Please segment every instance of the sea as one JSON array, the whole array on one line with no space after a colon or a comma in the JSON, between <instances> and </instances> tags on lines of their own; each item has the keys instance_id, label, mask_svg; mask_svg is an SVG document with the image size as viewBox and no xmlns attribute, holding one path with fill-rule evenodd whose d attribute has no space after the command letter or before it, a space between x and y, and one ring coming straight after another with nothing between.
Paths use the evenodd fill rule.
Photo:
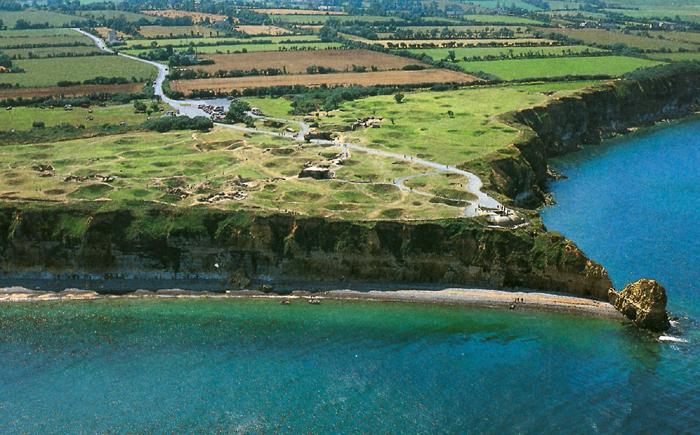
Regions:
<instances>
[{"instance_id":1,"label":"sea","mask_svg":"<svg viewBox=\"0 0 700 435\"><path fill-rule=\"evenodd\" d=\"M663 336L642 331L624 321L565 314L366 301L324 301L320 306L299 302L284 306L272 300L156 299L103 299L87 301L10 303L0 305L0 433L431 433L700 433L700 121L693 120L646 131L585 149L553 163L568 179L551 184L556 204L543 210L545 225L573 239L590 257L606 266L617 288L641 277L654 277L667 288L674 328Z\"/></svg>"}]
</instances>

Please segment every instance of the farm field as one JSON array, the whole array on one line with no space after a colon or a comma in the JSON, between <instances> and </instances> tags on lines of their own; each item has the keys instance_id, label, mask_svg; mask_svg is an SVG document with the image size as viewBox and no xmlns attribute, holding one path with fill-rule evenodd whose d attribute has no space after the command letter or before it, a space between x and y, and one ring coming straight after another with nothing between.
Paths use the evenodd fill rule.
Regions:
<instances>
[{"instance_id":1,"label":"farm field","mask_svg":"<svg viewBox=\"0 0 700 435\"><path fill-rule=\"evenodd\" d=\"M17 98L30 99L33 97L39 97L58 96L73 97L94 94L104 94L133 93L140 91L143 87L143 83L127 83L125 84L103 85L85 85L65 87L59 87L55 86L51 87L17 88L0 89L0 100L11 98Z\"/></svg>"},{"instance_id":2,"label":"farm field","mask_svg":"<svg viewBox=\"0 0 700 435\"><path fill-rule=\"evenodd\" d=\"M188 68L195 70L201 70L213 73L219 70L235 70L248 71L254 69L260 70L270 68L284 69L288 74L295 74L306 73L309 66L320 66L333 69L337 71L352 71L353 66L364 67L369 71L374 67L378 70L398 70L408 65L413 65L420 63L412 59L366 50L343 50L322 50L298 52L275 52L245 53L225 55L206 55L201 58L211 60L215 63L208 65L197 65Z\"/></svg>"},{"instance_id":3,"label":"farm field","mask_svg":"<svg viewBox=\"0 0 700 435\"><path fill-rule=\"evenodd\" d=\"M31 24L47 24L51 27L68 27L74 24L84 22L86 18L51 11L41 10L29 10L19 11L0 11L0 19L8 29L13 29L19 19L25 20Z\"/></svg>"},{"instance_id":4,"label":"farm field","mask_svg":"<svg viewBox=\"0 0 700 435\"><path fill-rule=\"evenodd\" d=\"M663 39L692 43L693 44L699 44L698 49L700 49L700 32L693 32L671 31L653 31L648 33L652 38Z\"/></svg>"},{"instance_id":5,"label":"farm field","mask_svg":"<svg viewBox=\"0 0 700 435\"><path fill-rule=\"evenodd\" d=\"M145 38L159 38L163 37L176 38L185 36L190 37L217 37L221 32L211 28L198 25L188 26L170 26L148 25L146 26L140 26L139 33Z\"/></svg>"},{"instance_id":6,"label":"farm field","mask_svg":"<svg viewBox=\"0 0 700 435\"><path fill-rule=\"evenodd\" d=\"M148 116L144 113L135 113L132 104L126 104L103 107L94 106L89 109L76 107L69 111L61 108L16 107L11 110L0 110L0 129L7 131L11 129L22 130L28 130L32 128L32 123L36 121L42 122L48 127L66 123L77 126L82 125L89 126L94 125L127 123L137 125L145 121Z\"/></svg>"},{"instance_id":7,"label":"farm field","mask_svg":"<svg viewBox=\"0 0 700 435\"><path fill-rule=\"evenodd\" d=\"M321 118L321 124L323 129L338 130L369 114L384 118L381 128L362 129L346 133L346 139L374 147L456 166L480 159L504 149L518 137L519 131L499 120L498 115L514 110L541 104L552 98L568 94L593 85L591 81L509 86L476 87L452 91L436 92L424 91L405 93L404 103L397 104L391 95L365 98L343 104L339 110L331 112L329 117Z\"/></svg>"},{"instance_id":8,"label":"farm field","mask_svg":"<svg viewBox=\"0 0 700 435\"><path fill-rule=\"evenodd\" d=\"M650 53L646 56L654 60L665 61L677 62L688 61L696 61L700 60L700 52L681 52L677 53Z\"/></svg>"},{"instance_id":9,"label":"farm field","mask_svg":"<svg viewBox=\"0 0 700 435\"><path fill-rule=\"evenodd\" d=\"M503 2L496 0L469 0L465 2L465 6L475 5L480 6L486 8L495 9L499 7ZM523 9L527 11L532 11L541 10L540 8L534 5L521 0L517 0L508 3L508 6L515 6L516 8Z\"/></svg>"},{"instance_id":10,"label":"farm field","mask_svg":"<svg viewBox=\"0 0 700 435\"><path fill-rule=\"evenodd\" d=\"M543 78L550 78L570 76L608 76L612 77L619 76L639 68L657 66L659 62L644 59L621 56L598 56L594 57L571 57L512 60L459 62L458 65L465 71L474 73L479 72L484 72L505 80L517 80Z\"/></svg>"},{"instance_id":11,"label":"farm field","mask_svg":"<svg viewBox=\"0 0 700 435\"><path fill-rule=\"evenodd\" d=\"M661 39L622 33L617 31L611 31L600 29L571 29L543 28L539 29L544 33L555 33L564 35L575 40L580 40L587 44L592 44L602 46L612 46L616 44L624 44L630 47L651 51L666 50L678 51L679 49L692 50L697 50L697 45L683 42Z\"/></svg>"},{"instance_id":12,"label":"farm field","mask_svg":"<svg viewBox=\"0 0 700 435\"><path fill-rule=\"evenodd\" d=\"M506 25L450 25L448 26L402 26L396 29L399 31L409 31L424 34L432 34L436 37L442 33L445 29L449 32L471 33L477 35L483 33L489 34L494 32L503 31L513 32L515 37L519 37L532 36L532 33L528 31L528 26Z\"/></svg>"},{"instance_id":13,"label":"farm field","mask_svg":"<svg viewBox=\"0 0 700 435\"><path fill-rule=\"evenodd\" d=\"M256 8L251 10L259 14L277 15L348 15L344 12L332 11L324 11L309 9L296 9L274 8Z\"/></svg>"},{"instance_id":14,"label":"farm field","mask_svg":"<svg viewBox=\"0 0 700 435\"><path fill-rule=\"evenodd\" d=\"M466 21L475 23L494 24L514 24L535 25L542 23L539 21L527 18L503 15L493 15L474 14L470 15L466 15L463 17Z\"/></svg>"},{"instance_id":15,"label":"farm field","mask_svg":"<svg viewBox=\"0 0 700 435\"><path fill-rule=\"evenodd\" d=\"M87 10L85 11L76 11L76 15L98 19L105 19L109 20L123 17L128 22L155 22L157 18L151 15L119 10Z\"/></svg>"},{"instance_id":16,"label":"farm field","mask_svg":"<svg viewBox=\"0 0 700 435\"><path fill-rule=\"evenodd\" d=\"M30 48L18 49L3 49L2 53L14 59L25 59L36 58L59 57L76 56L97 55L101 55L104 53L94 46L71 46L49 47Z\"/></svg>"},{"instance_id":17,"label":"farm field","mask_svg":"<svg viewBox=\"0 0 700 435\"><path fill-rule=\"evenodd\" d=\"M251 39L245 38L211 37L167 38L154 40L148 39L132 39L126 41L125 48L146 48L172 46L176 47L194 45L194 46L203 45L228 45L241 44L252 45L253 43L268 44L278 44L292 42L322 42L318 36L310 35L287 35L285 36L262 36Z\"/></svg>"},{"instance_id":18,"label":"farm field","mask_svg":"<svg viewBox=\"0 0 700 435\"><path fill-rule=\"evenodd\" d=\"M170 83L173 89L187 94L197 90L211 90L222 93L226 93L248 89L272 87L277 86L302 86L315 87L325 85L330 87L355 85L360 86L403 85L427 85L441 83L459 83L466 84L477 80L472 76L449 70L421 70L417 71L387 71L356 73L341 73L247 77L186 80L177 80Z\"/></svg>"},{"instance_id":19,"label":"farm field","mask_svg":"<svg viewBox=\"0 0 700 435\"><path fill-rule=\"evenodd\" d=\"M73 57L59 58L18 60L14 62L26 72L0 75L0 83L13 84L22 87L43 87L52 86L61 81L82 81L99 77L123 77L130 80L134 77L141 82L147 81L156 75L155 68L143 63L115 56L91 56L89 57Z\"/></svg>"},{"instance_id":20,"label":"farm field","mask_svg":"<svg viewBox=\"0 0 700 435\"><path fill-rule=\"evenodd\" d=\"M200 23L206 21L214 22L219 21L226 20L228 16L217 14L213 14L170 9L166 10L146 10L142 11L143 14L168 18L174 18L191 17L193 23Z\"/></svg>"},{"instance_id":21,"label":"farm field","mask_svg":"<svg viewBox=\"0 0 700 435\"><path fill-rule=\"evenodd\" d=\"M417 40L362 40L364 43L382 45L386 48L442 48L465 47L492 46L503 46L507 47L556 45L555 41L547 39L535 38L512 38L492 39L451 39L447 40L441 39ZM356 38L353 39L361 40Z\"/></svg>"},{"instance_id":22,"label":"farm field","mask_svg":"<svg viewBox=\"0 0 700 435\"><path fill-rule=\"evenodd\" d=\"M448 59L450 52L454 52L457 60L470 59L477 59L487 57L495 57L512 58L532 56L555 56L562 57L585 53L603 53L605 50L593 47L581 46L553 46L549 47L485 47L444 49L415 49L409 50L412 54L429 56L434 60L441 60Z\"/></svg>"},{"instance_id":23,"label":"farm field","mask_svg":"<svg viewBox=\"0 0 700 435\"><path fill-rule=\"evenodd\" d=\"M397 17L361 15L337 15L333 16L327 15L275 15L273 21L277 24L281 23L313 25L316 24L323 24L332 19L341 22L349 22L356 21L370 23L400 22L405 21Z\"/></svg>"},{"instance_id":24,"label":"farm field","mask_svg":"<svg viewBox=\"0 0 700 435\"><path fill-rule=\"evenodd\" d=\"M71 30L65 29L49 29L53 31L45 30L19 31L3 31L0 35L0 49L21 48L31 48L43 46L72 46L81 45L85 46L94 45L90 39Z\"/></svg>"},{"instance_id":25,"label":"farm field","mask_svg":"<svg viewBox=\"0 0 700 435\"><path fill-rule=\"evenodd\" d=\"M235 29L248 35L256 36L261 35L267 35L272 36L285 35L291 33L289 30L276 26L264 25L238 25Z\"/></svg>"},{"instance_id":26,"label":"farm field","mask_svg":"<svg viewBox=\"0 0 700 435\"><path fill-rule=\"evenodd\" d=\"M324 50L335 50L343 47L342 43L328 42L314 42L310 43L269 44L244 44L222 45L195 45L193 46L197 53L202 54L213 54L217 53L221 54L255 52L294 52ZM147 53L150 49L128 49L121 51L128 54L137 55ZM173 47L175 51L185 51L189 49L187 45L186 46Z\"/></svg>"}]
</instances>

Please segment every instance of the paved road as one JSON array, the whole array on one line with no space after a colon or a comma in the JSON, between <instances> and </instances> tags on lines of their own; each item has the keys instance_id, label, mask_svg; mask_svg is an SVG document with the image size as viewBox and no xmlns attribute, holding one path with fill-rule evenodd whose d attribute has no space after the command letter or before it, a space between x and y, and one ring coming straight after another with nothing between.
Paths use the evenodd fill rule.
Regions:
<instances>
[{"instance_id":1,"label":"paved road","mask_svg":"<svg viewBox=\"0 0 700 435\"><path fill-rule=\"evenodd\" d=\"M451 166L415 157L351 143L346 143L324 140L314 140L310 142L322 145L340 146L344 151L350 149L367 154L408 162L413 164L430 168L431 172L415 176L430 175L437 173L448 173L457 174L467 178L468 182L465 189L478 199L463 210L466 217L473 217L478 215L493 214L484 209L498 209L502 207L499 202L482 191L483 184L480 178L474 174ZM126 54L118 53L122 57L149 64L157 68L158 73L153 85L155 95L159 96L163 101L181 114L192 117L197 116L211 116L197 107L201 104L210 104L227 108L230 102L226 99L200 100L175 100L166 96L163 91L163 84L169 71L166 65ZM253 116L258 119L275 121L299 125L299 133L282 133L226 124L216 124L223 127L254 134L263 134L287 138L291 140L303 141L305 133L310 130L309 125L302 121ZM106 52L115 53L106 44L103 39L75 27L74 30L92 39L98 48ZM408 179L404 177L393 181L401 190L414 191L403 184Z\"/></svg>"}]
</instances>

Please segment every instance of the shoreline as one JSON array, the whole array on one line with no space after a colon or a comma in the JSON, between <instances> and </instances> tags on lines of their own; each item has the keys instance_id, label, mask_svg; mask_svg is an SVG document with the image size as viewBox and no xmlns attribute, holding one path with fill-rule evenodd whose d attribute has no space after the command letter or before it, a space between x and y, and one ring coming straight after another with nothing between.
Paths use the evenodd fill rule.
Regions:
<instances>
[{"instance_id":1,"label":"shoreline","mask_svg":"<svg viewBox=\"0 0 700 435\"><path fill-rule=\"evenodd\" d=\"M138 290L123 294L106 294L89 290L67 289L59 292L33 290L22 287L0 287L0 303L36 302L47 301L81 301L104 299L189 299L261 299L307 303L311 300L386 302L413 303L428 305L444 305L507 310L523 310L545 312L552 312L623 320L624 316L607 302L562 294L523 290L515 291L482 289L448 288L437 290L417 290L413 289L391 290L372 290L364 291L341 289L313 292L296 290L287 295L248 290L217 292L192 291L177 289L166 289L154 291Z\"/></svg>"}]
</instances>

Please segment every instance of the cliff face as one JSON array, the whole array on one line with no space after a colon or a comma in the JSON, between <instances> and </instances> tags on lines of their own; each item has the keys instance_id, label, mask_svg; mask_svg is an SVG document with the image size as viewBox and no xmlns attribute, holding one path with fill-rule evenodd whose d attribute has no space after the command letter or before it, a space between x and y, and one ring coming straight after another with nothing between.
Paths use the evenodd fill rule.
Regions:
<instances>
[{"instance_id":1,"label":"cliff face","mask_svg":"<svg viewBox=\"0 0 700 435\"><path fill-rule=\"evenodd\" d=\"M547 162L549 158L577 150L581 144L598 144L602 139L628 131L629 127L645 126L664 119L685 116L700 110L700 68L696 65L657 71L658 75L648 74L645 78L620 80L571 96L557 99L545 105L505 115L506 122L525 128L524 138L512 146L518 151L506 157L491 161L490 187L515 200L520 205L536 207L542 203L547 181Z\"/></svg>"},{"instance_id":2,"label":"cliff face","mask_svg":"<svg viewBox=\"0 0 700 435\"><path fill-rule=\"evenodd\" d=\"M242 212L228 212L199 208L178 211L167 208L153 208L149 210L96 211L83 206L57 208L52 206L0 208L0 270L6 273L49 272L66 275L96 274L106 276L177 277L225 279L233 286L246 285L252 280L343 282L433 283L495 287L522 287L571 293L605 300L611 284L604 269L586 258L573 243L544 229L512 230L492 229L477 221L461 219L429 222L351 222L283 215L257 216Z\"/></svg>"}]
</instances>

